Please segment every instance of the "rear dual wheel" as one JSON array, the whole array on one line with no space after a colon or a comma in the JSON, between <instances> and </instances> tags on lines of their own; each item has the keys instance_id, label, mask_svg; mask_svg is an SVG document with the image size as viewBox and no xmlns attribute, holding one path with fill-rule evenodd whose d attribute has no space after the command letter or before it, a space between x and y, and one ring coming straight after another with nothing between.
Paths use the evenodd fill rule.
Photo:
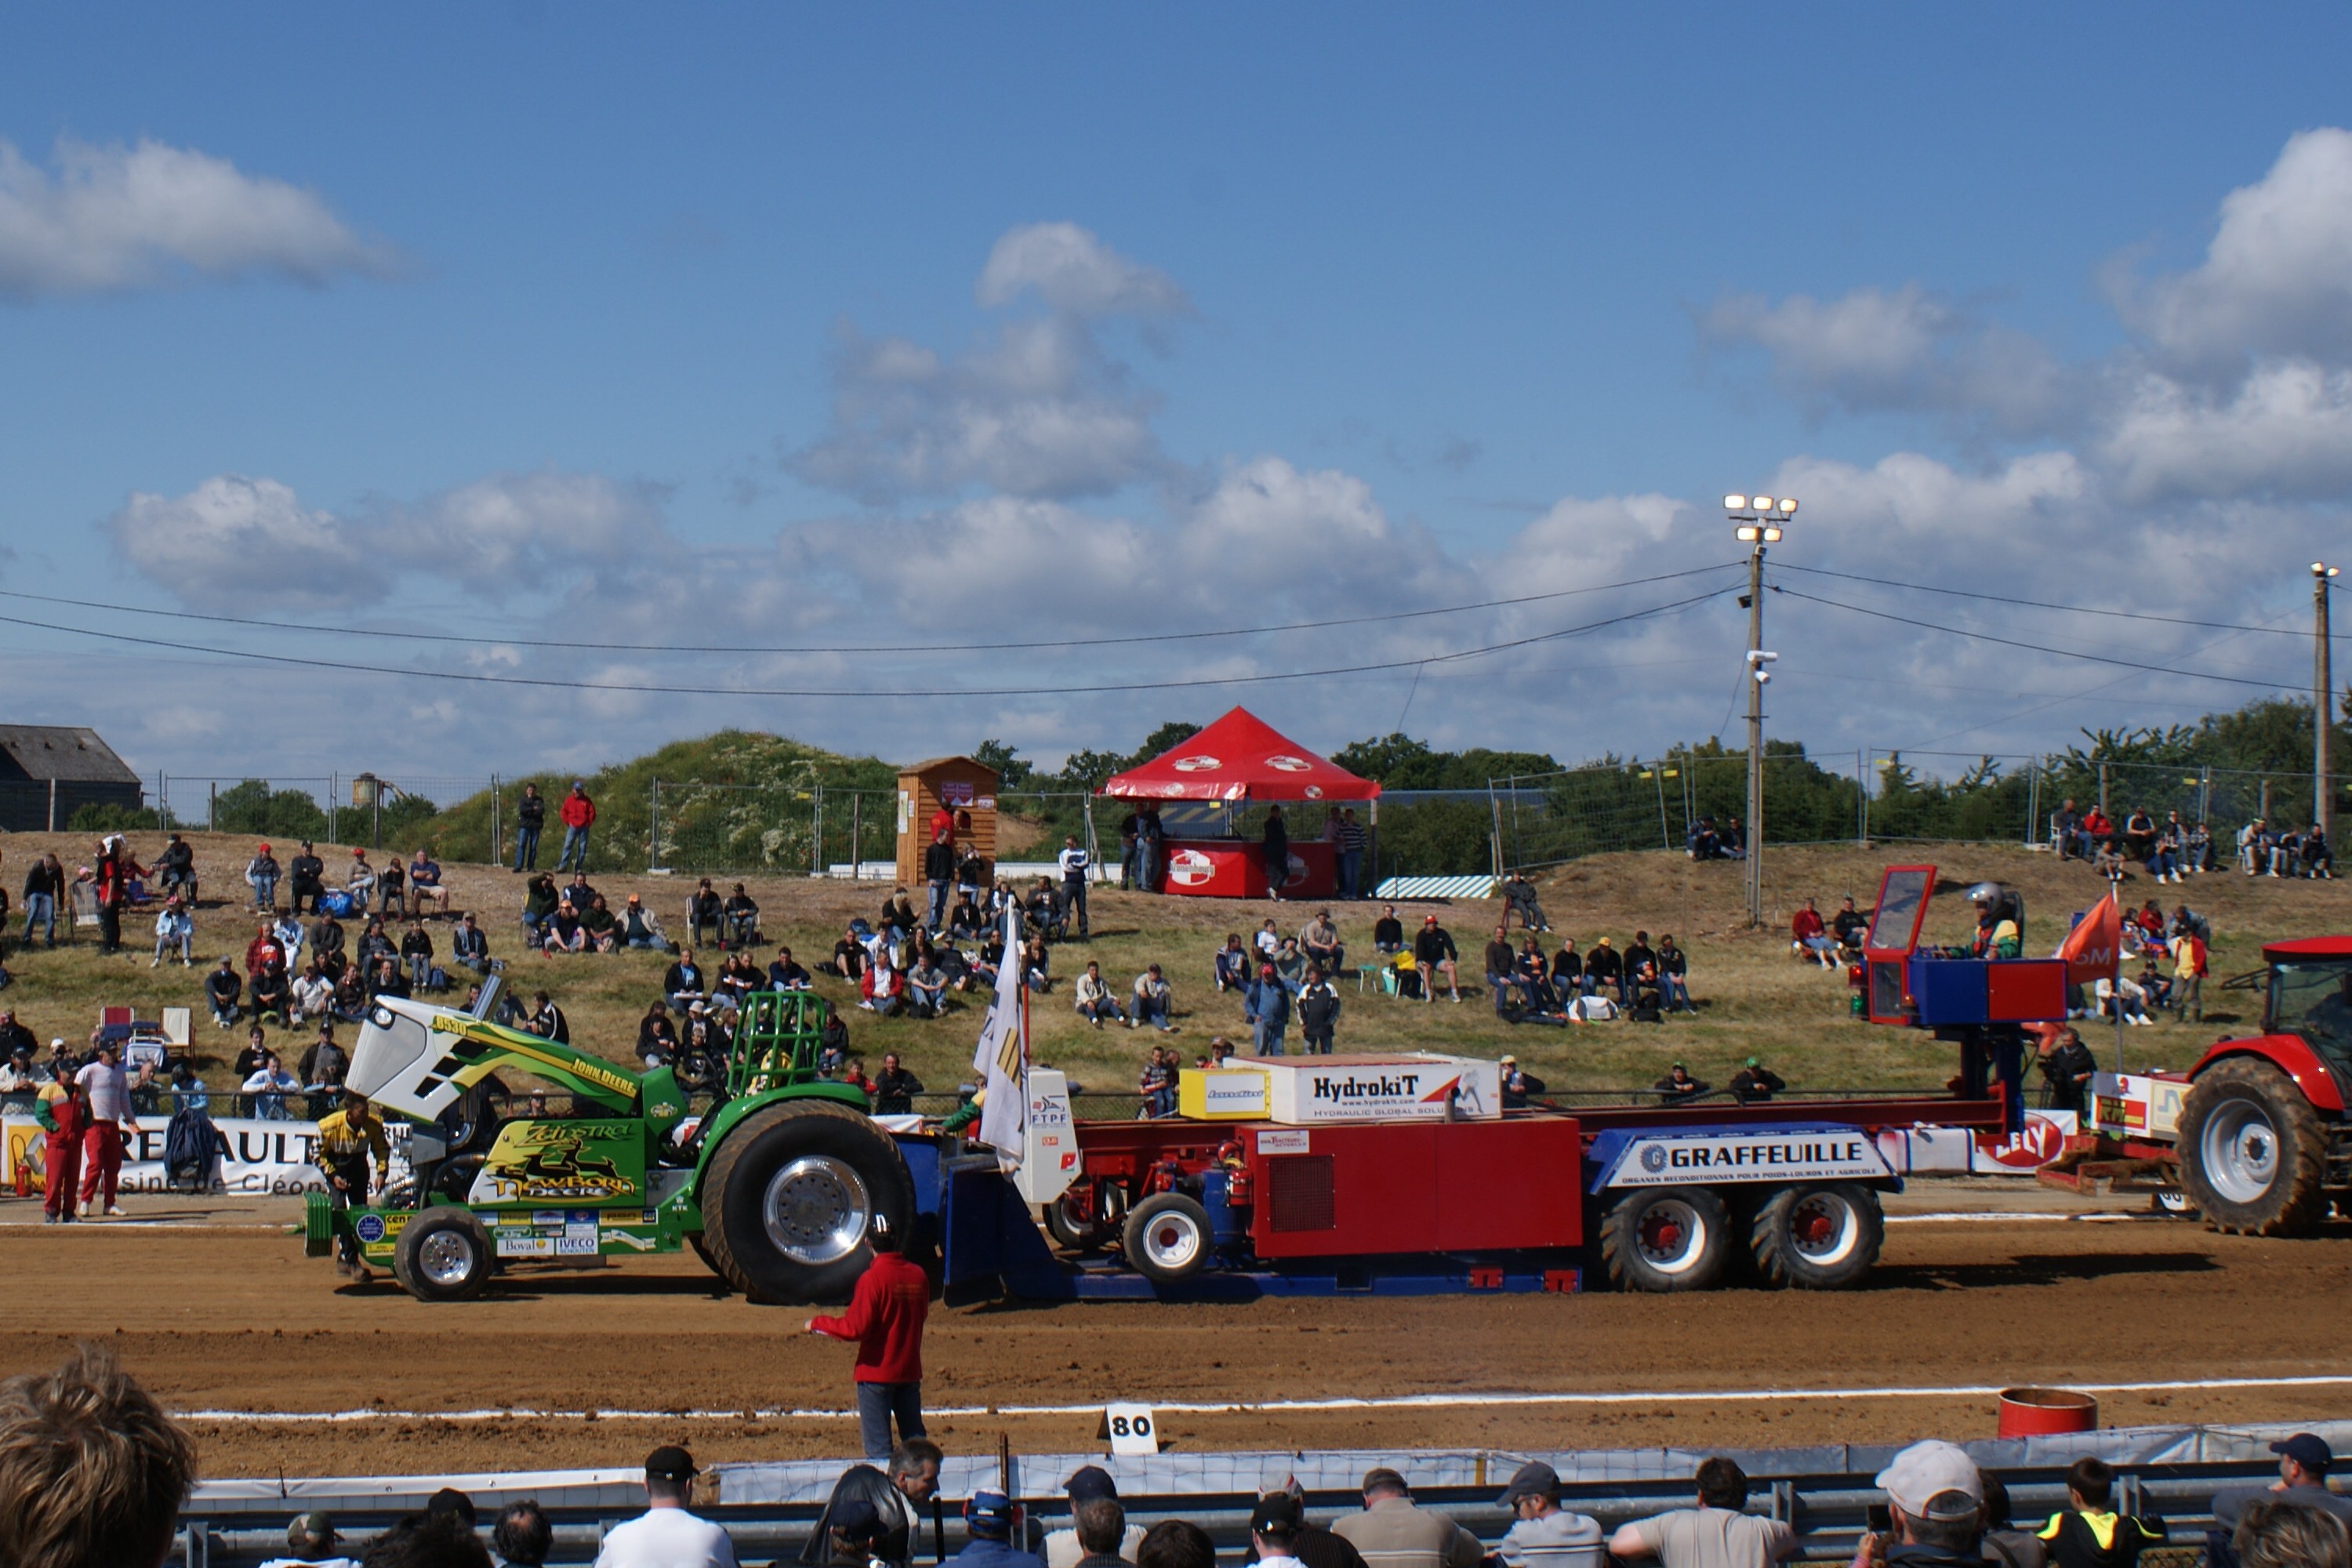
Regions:
<instances>
[{"instance_id":1,"label":"rear dual wheel","mask_svg":"<svg viewBox=\"0 0 2352 1568\"><path fill-rule=\"evenodd\" d=\"M1815 1184L1769 1190L1747 1223L1743 1239L1721 1194L1699 1186L1638 1189L1625 1194L1605 1213L1601 1228L1601 1255L1609 1280L1622 1289L1659 1293L1707 1289L1723 1283L1735 1264L1751 1258L1757 1273L1767 1286L1817 1289L1841 1289L1855 1283L1876 1260L1883 1240L1883 1220L1875 1191L1854 1184Z\"/></svg>"},{"instance_id":2,"label":"rear dual wheel","mask_svg":"<svg viewBox=\"0 0 2352 1568\"><path fill-rule=\"evenodd\" d=\"M1883 1217L1875 1190L1851 1184L1794 1185L1773 1192L1757 1210L1749 1226L1749 1246L1759 1274L1768 1286L1812 1289L1843 1289L1856 1283L1875 1261L1884 1240Z\"/></svg>"}]
</instances>

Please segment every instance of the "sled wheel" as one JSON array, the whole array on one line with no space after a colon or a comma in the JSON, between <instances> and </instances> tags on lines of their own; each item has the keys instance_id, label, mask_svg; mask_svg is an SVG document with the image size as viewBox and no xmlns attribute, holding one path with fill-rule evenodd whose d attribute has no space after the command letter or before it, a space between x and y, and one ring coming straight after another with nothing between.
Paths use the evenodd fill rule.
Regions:
<instances>
[{"instance_id":1,"label":"sled wheel","mask_svg":"<svg viewBox=\"0 0 2352 1568\"><path fill-rule=\"evenodd\" d=\"M1775 1191L1758 1210L1750 1226L1750 1248L1761 1280L1771 1286L1815 1289L1843 1289L1856 1283L1875 1261L1883 1240L1883 1217L1875 1191L1848 1183L1790 1186Z\"/></svg>"},{"instance_id":2,"label":"sled wheel","mask_svg":"<svg viewBox=\"0 0 2352 1568\"><path fill-rule=\"evenodd\" d=\"M488 1285L496 1266L489 1233L471 1210L453 1205L432 1205L410 1220L402 1230L394 1252L394 1270L398 1282L416 1300L432 1302L467 1300L479 1295Z\"/></svg>"},{"instance_id":3,"label":"sled wheel","mask_svg":"<svg viewBox=\"0 0 2352 1568\"><path fill-rule=\"evenodd\" d=\"M1601 1253L1608 1278L1621 1289L1650 1292L1675 1292L1709 1289L1720 1281L1729 1256L1729 1218L1722 1200L1713 1192L1694 1186L1633 1190L1618 1200L1607 1212L1601 1229Z\"/></svg>"},{"instance_id":4,"label":"sled wheel","mask_svg":"<svg viewBox=\"0 0 2352 1568\"><path fill-rule=\"evenodd\" d=\"M1172 1284L1192 1277L1208 1263L1212 1250L1212 1233L1207 1213L1198 1202L1179 1193L1163 1193L1146 1199L1130 1212L1122 1229L1122 1245L1129 1263L1155 1284Z\"/></svg>"},{"instance_id":5,"label":"sled wheel","mask_svg":"<svg viewBox=\"0 0 2352 1568\"><path fill-rule=\"evenodd\" d=\"M1097 1250L1109 1244L1114 1233L1112 1226L1101 1216L1102 1195L1099 1192L1085 1193L1074 1188L1043 1207L1045 1228L1058 1246L1068 1251L1085 1253Z\"/></svg>"},{"instance_id":6,"label":"sled wheel","mask_svg":"<svg viewBox=\"0 0 2352 1568\"><path fill-rule=\"evenodd\" d=\"M2189 1199L2214 1228L2229 1233L2269 1237L2305 1234L2314 1229L2326 1210L2322 1184L2326 1150L2326 1134L2316 1112L2290 1079L2273 1064L2251 1057L2223 1059L2197 1079L2183 1100L2179 1124L2182 1186Z\"/></svg>"},{"instance_id":7,"label":"sled wheel","mask_svg":"<svg viewBox=\"0 0 2352 1568\"><path fill-rule=\"evenodd\" d=\"M875 1219L886 1219L901 1238L910 1238L913 1207L911 1184L891 1137L856 1111L825 1100L805 1100L770 1105L731 1128L708 1161L702 1192L702 1244L716 1271L748 1296L776 1304L845 1300L872 1256L866 1235Z\"/></svg>"}]
</instances>

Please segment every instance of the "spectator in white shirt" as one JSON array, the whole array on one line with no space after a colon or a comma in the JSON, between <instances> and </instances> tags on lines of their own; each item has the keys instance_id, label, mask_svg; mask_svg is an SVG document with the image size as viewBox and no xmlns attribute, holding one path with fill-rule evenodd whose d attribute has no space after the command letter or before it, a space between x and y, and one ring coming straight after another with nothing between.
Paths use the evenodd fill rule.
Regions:
<instances>
[{"instance_id":1,"label":"spectator in white shirt","mask_svg":"<svg viewBox=\"0 0 2352 1568\"><path fill-rule=\"evenodd\" d=\"M688 1489L697 1471L690 1456L683 1447L664 1445L646 1458L645 1483L649 1505L646 1513L614 1528L604 1538L595 1568L736 1568L737 1561L730 1537L719 1526L692 1514L686 1507Z\"/></svg>"}]
</instances>

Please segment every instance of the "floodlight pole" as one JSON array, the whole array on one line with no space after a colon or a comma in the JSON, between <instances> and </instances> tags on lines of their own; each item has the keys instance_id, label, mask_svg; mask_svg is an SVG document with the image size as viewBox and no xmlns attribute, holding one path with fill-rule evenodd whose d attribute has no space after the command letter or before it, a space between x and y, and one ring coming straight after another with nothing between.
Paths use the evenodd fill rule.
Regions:
<instances>
[{"instance_id":1,"label":"floodlight pole","mask_svg":"<svg viewBox=\"0 0 2352 1568\"><path fill-rule=\"evenodd\" d=\"M1735 523L1737 539L1749 546L1748 592L1742 603L1748 612L1748 634L1744 673L1748 689L1748 724L1747 816L1744 841L1744 873L1748 923L1753 929L1765 924L1761 859L1764 835L1762 689L1769 678L1767 668L1777 657L1762 649L1761 571L1767 547L1781 538L1784 523L1794 515L1798 505L1796 499L1730 494L1723 499L1727 517Z\"/></svg>"},{"instance_id":2,"label":"floodlight pole","mask_svg":"<svg viewBox=\"0 0 2352 1568\"><path fill-rule=\"evenodd\" d=\"M2332 842L2331 734L2333 708L2330 634L2330 585L2338 570L2315 562L2312 566L2315 599L2315 826Z\"/></svg>"},{"instance_id":3,"label":"floodlight pole","mask_svg":"<svg viewBox=\"0 0 2352 1568\"><path fill-rule=\"evenodd\" d=\"M1748 563L1748 750L1744 877L1748 921L1752 929L1762 927L1764 905L1761 871L1763 836L1763 795L1762 682L1756 678L1763 667L1755 656L1761 651L1761 571L1766 547L1760 537L1751 548Z\"/></svg>"}]
</instances>

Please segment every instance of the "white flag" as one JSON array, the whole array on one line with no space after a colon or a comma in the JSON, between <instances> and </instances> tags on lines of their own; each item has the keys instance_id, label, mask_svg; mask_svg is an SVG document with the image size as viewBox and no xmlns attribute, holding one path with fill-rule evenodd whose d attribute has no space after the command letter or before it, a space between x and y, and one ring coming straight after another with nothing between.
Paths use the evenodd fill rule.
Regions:
<instances>
[{"instance_id":1,"label":"white flag","mask_svg":"<svg viewBox=\"0 0 2352 1568\"><path fill-rule=\"evenodd\" d=\"M1021 935L1022 918L1017 905L1008 906L1003 932L1004 950L998 970L993 997L973 1059L974 1069L984 1088L986 1097L980 1120L980 1142L997 1150L1002 1166L1008 1170L1017 1167L1023 1153L1026 1108L1026 1019Z\"/></svg>"}]
</instances>

